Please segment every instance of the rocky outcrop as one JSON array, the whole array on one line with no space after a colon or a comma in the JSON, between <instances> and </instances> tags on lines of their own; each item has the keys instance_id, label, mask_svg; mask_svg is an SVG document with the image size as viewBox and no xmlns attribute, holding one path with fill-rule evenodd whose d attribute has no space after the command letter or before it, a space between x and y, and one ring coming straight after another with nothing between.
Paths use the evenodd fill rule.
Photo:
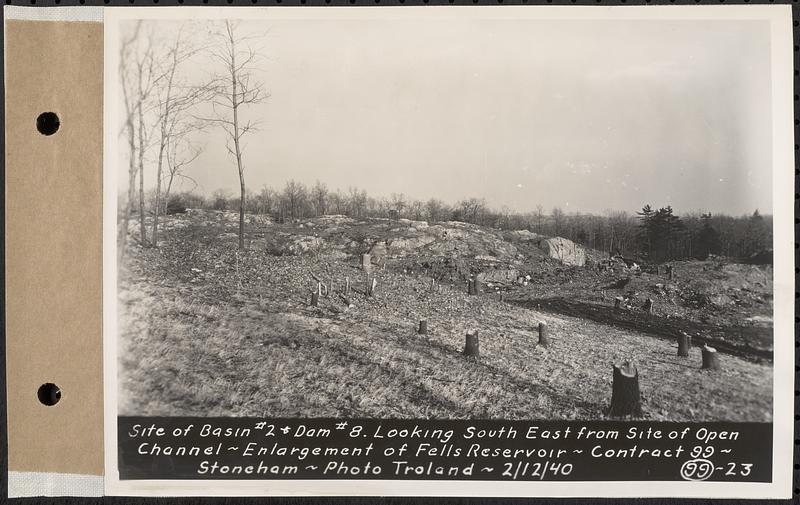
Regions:
<instances>
[{"instance_id":1,"label":"rocky outcrop","mask_svg":"<svg viewBox=\"0 0 800 505\"><path fill-rule=\"evenodd\" d=\"M567 239L560 237L556 237L542 240L538 244L540 249L550 257L556 259L565 265L578 266L584 266L586 262L586 255L584 249L573 242Z\"/></svg>"},{"instance_id":2,"label":"rocky outcrop","mask_svg":"<svg viewBox=\"0 0 800 505\"><path fill-rule=\"evenodd\" d=\"M373 264L380 264L384 263L388 253L387 247L385 241L378 241L370 248L369 253L371 257L370 259Z\"/></svg>"},{"instance_id":3,"label":"rocky outcrop","mask_svg":"<svg viewBox=\"0 0 800 505\"><path fill-rule=\"evenodd\" d=\"M324 242L322 238L311 236L301 236L299 237L295 237L292 241L288 243L285 250L285 254L292 255L299 255L318 252L323 246Z\"/></svg>"}]
</instances>

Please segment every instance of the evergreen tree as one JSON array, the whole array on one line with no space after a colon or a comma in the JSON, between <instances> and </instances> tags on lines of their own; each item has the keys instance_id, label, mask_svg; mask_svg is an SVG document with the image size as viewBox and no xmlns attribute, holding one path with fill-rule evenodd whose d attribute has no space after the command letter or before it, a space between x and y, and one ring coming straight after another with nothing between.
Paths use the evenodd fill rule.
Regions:
<instances>
[{"instance_id":1,"label":"evergreen tree","mask_svg":"<svg viewBox=\"0 0 800 505\"><path fill-rule=\"evenodd\" d=\"M701 215L703 225L697 234L695 241L695 257L698 259L706 259L711 254L720 254L722 248L719 233L712 227L711 222L712 215L710 213Z\"/></svg>"},{"instance_id":2,"label":"evergreen tree","mask_svg":"<svg viewBox=\"0 0 800 505\"><path fill-rule=\"evenodd\" d=\"M644 255L649 257L652 256L653 222L654 212L651 206L647 203L638 214L640 221L640 228L639 235L640 249Z\"/></svg>"}]
</instances>

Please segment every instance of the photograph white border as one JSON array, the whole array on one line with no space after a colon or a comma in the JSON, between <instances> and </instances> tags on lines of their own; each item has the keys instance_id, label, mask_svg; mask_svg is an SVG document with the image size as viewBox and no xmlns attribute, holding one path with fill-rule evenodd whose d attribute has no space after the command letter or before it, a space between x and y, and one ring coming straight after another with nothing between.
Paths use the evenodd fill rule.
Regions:
<instances>
[{"instance_id":1,"label":"photograph white border","mask_svg":"<svg viewBox=\"0 0 800 505\"><path fill-rule=\"evenodd\" d=\"M636 497L789 499L792 495L792 481L794 378L794 178L792 60L792 21L790 5L693 5L687 6L492 6L314 7L116 7L104 9L105 66L104 121L104 184L103 310L105 414L105 494L112 495L153 496L465 496L524 497ZM414 18L443 19L478 17L482 19L711 20L765 20L771 25L774 279L773 483L753 483L660 481L534 482L498 481L369 480L120 480L117 465L117 305L116 262L117 170L113 169L119 140L112 120L117 117L118 23L130 19L335 19Z\"/></svg>"}]
</instances>

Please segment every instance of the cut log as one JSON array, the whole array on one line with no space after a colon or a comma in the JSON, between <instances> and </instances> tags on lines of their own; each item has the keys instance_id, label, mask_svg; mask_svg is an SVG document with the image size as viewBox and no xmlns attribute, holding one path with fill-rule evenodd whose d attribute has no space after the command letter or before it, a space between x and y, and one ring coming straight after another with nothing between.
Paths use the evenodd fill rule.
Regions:
<instances>
[{"instance_id":1,"label":"cut log","mask_svg":"<svg viewBox=\"0 0 800 505\"><path fill-rule=\"evenodd\" d=\"M418 330L418 334L423 334L421 335L427 334L427 321L422 319L419 323Z\"/></svg>"},{"instance_id":2,"label":"cut log","mask_svg":"<svg viewBox=\"0 0 800 505\"><path fill-rule=\"evenodd\" d=\"M627 361L619 365L614 365L613 370L612 395L609 413L609 417L622 417L627 416L642 417L641 398L638 377L638 371L634 364Z\"/></svg>"},{"instance_id":3,"label":"cut log","mask_svg":"<svg viewBox=\"0 0 800 505\"><path fill-rule=\"evenodd\" d=\"M678 351L677 355L681 357L685 357L689 356L690 338L688 334L681 332L678 337Z\"/></svg>"},{"instance_id":4,"label":"cut log","mask_svg":"<svg viewBox=\"0 0 800 505\"><path fill-rule=\"evenodd\" d=\"M477 329L473 331L468 331L466 335L466 339L465 346L463 353L465 356L474 357L478 358L480 354L479 347L479 341Z\"/></svg>"},{"instance_id":5,"label":"cut log","mask_svg":"<svg viewBox=\"0 0 800 505\"><path fill-rule=\"evenodd\" d=\"M702 349L702 368L712 370L720 370L720 365L718 355L718 353L716 349L705 344Z\"/></svg>"},{"instance_id":6,"label":"cut log","mask_svg":"<svg viewBox=\"0 0 800 505\"><path fill-rule=\"evenodd\" d=\"M547 333L547 324L544 322L539 322L538 326L539 344L544 347L548 347L550 343Z\"/></svg>"},{"instance_id":7,"label":"cut log","mask_svg":"<svg viewBox=\"0 0 800 505\"><path fill-rule=\"evenodd\" d=\"M361 266L364 271L369 272L371 269L371 255L366 253L361 255Z\"/></svg>"}]
</instances>

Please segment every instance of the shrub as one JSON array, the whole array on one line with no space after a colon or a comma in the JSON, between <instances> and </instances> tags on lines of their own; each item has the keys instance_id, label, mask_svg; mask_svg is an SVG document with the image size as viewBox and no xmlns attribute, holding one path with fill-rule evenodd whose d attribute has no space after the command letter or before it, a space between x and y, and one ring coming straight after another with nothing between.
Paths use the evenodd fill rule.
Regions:
<instances>
[{"instance_id":1,"label":"shrub","mask_svg":"<svg viewBox=\"0 0 800 505\"><path fill-rule=\"evenodd\" d=\"M167 203L166 212L169 215L186 213L187 207L186 202L182 195L174 195L170 196Z\"/></svg>"}]
</instances>

